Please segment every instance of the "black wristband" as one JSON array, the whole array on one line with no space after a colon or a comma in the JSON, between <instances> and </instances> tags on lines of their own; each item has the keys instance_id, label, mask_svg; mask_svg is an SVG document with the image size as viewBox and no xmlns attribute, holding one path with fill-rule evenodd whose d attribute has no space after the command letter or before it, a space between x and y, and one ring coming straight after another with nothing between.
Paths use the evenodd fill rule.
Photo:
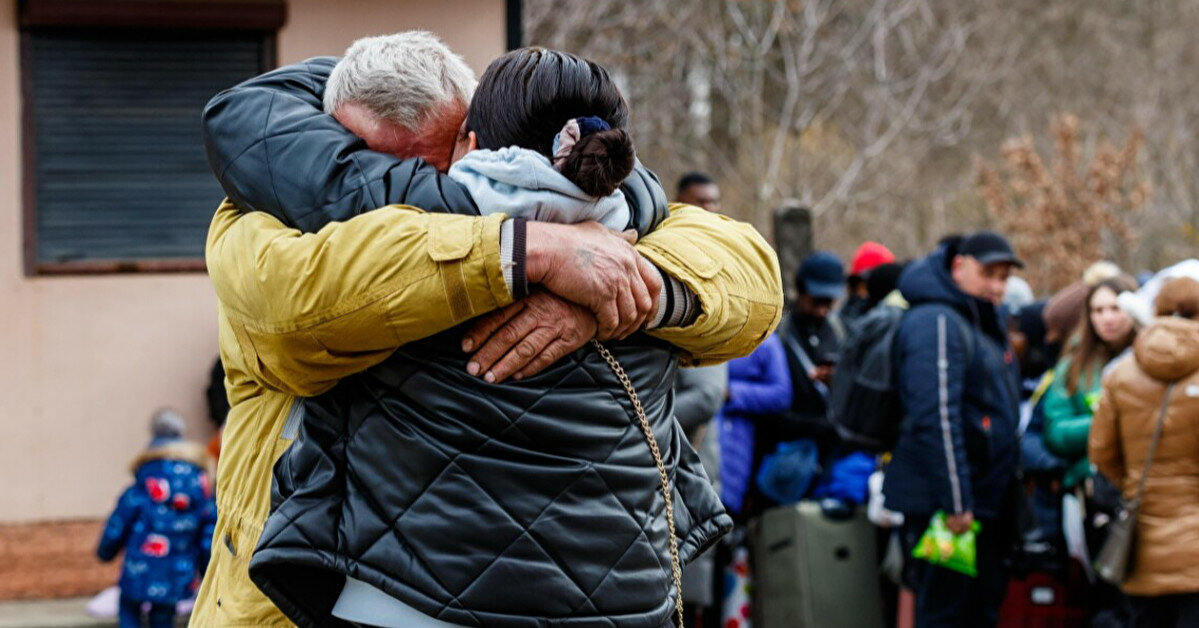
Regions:
<instances>
[{"instance_id":1,"label":"black wristband","mask_svg":"<svg viewBox=\"0 0 1199 628\"><path fill-rule=\"evenodd\" d=\"M517 217L513 222L512 234L513 238L512 247L513 275L513 284L512 289L514 301L525 298L528 294L528 286L526 270L527 226L527 220Z\"/></svg>"}]
</instances>

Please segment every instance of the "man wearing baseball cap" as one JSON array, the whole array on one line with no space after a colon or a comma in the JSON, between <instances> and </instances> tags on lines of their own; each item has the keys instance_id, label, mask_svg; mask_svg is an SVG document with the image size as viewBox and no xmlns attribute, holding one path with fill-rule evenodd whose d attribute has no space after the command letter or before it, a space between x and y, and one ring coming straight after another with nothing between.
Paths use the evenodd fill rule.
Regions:
<instances>
[{"instance_id":1,"label":"man wearing baseball cap","mask_svg":"<svg viewBox=\"0 0 1199 628\"><path fill-rule=\"evenodd\" d=\"M1015 511L1012 502L1018 458L1019 382L1018 366L1009 349L1004 318L1000 308L1012 269L1024 266L1004 237L987 230L965 237L948 237L932 254L908 267L900 277L899 290L911 306L901 320L894 345L902 419L900 434L887 469L884 490L886 508L906 515L902 537L909 554L937 511L945 512L949 529L958 535L981 523L977 538L976 579L917 559L905 576L916 594L916 626L994 626L1007 584L1001 556L1014 527L1006 516Z\"/></svg>"},{"instance_id":2,"label":"man wearing baseball cap","mask_svg":"<svg viewBox=\"0 0 1199 628\"><path fill-rule=\"evenodd\" d=\"M780 325L778 333L783 342L793 385L793 399L791 409L776 424L760 427L756 451L759 458L774 451L779 443L802 438L814 439L826 450L835 443L836 435L827 417L827 395L835 364L846 334L844 325L834 311L836 305L845 295L845 271L843 263L836 255L824 251L814 253L803 259L796 274L795 284L797 298L791 312Z\"/></svg>"}]
</instances>

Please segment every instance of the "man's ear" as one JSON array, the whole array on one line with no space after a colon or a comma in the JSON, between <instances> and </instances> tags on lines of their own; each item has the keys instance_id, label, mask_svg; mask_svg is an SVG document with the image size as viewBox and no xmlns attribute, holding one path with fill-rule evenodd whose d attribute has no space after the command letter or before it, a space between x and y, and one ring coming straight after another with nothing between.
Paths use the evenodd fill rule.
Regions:
<instances>
[{"instance_id":1,"label":"man's ear","mask_svg":"<svg viewBox=\"0 0 1199 628\"><path fill-rule=\"evenodd\" d=\"M949 266L950 275L954 282L957 283L961 281L962 274L966 261L965 256L959 255L955 255L952 260Z\"/></svg>"},{"instance_id":2,"label":"man's ear","mask_svg":"<svg viewBox=\"0 0 1199 628\"><path fill-rule=\"evenodd\" d=\"M477 136L474 131L469 131L467 140L468 146L468 151L473 151L478 149L478 145Z\"/></svg>"}]
</instances>

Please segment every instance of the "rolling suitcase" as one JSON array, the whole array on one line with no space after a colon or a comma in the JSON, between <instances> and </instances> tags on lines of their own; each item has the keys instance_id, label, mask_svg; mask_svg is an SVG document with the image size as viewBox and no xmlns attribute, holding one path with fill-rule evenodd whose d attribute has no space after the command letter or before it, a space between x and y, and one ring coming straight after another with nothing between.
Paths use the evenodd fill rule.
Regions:
<instances>
[{"instance_id":1,"label":"rolling suitcase","mask_svg":"<svg viewBox=\"0 0 1199 628\"><path fill-rule=\"evenodd\" d=\"M818 502L804 501L797 504L768 510L752 526L755 587L755 623L762 628L879 628L884 625L879 579L876 531L861 507L846 518L834 519L824 514Z\"/></svg>"},{"instance_id":2,"label":"rolling suitcase","mask_svg":"<svg viewBox=\"0 0 1199 628\"><path fill-rule=\"evenodd\" d=\"M1072 592L1064 575L1047 572L1033 572L1022 578L1012 578L1009 582L1006 595L999 616L998 628L1081 628L1087 624L1087 613L1081 604L1077 590Z\"/></svg>"}]
</instances>

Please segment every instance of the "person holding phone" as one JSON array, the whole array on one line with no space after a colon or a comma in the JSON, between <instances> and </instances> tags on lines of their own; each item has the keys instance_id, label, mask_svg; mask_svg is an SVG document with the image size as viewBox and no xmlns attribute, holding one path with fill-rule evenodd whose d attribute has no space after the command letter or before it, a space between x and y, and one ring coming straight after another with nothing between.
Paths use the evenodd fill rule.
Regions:
<instances>
[{"instance_id":1,"label":"person holding phone","mask_svg":"<svg viewBox=\"0 0 1199 628\"><path fill-rule=\"evenodd\" d=\"M803 438L815 439L825 450L836 442L836 434L827 417L828 410L827 399L829 387L842 344L846 337L846 328L836 311L837 304L844 297L846 281L844 264L834 253L820 251L813 253L803 259L796 274L795 286L797 297L790 313L781 324L778 333L783 343L794 387L792 406L768 434L763 434L760 448L769 453L781 442Z\"/></svg>"}]
</instances>

